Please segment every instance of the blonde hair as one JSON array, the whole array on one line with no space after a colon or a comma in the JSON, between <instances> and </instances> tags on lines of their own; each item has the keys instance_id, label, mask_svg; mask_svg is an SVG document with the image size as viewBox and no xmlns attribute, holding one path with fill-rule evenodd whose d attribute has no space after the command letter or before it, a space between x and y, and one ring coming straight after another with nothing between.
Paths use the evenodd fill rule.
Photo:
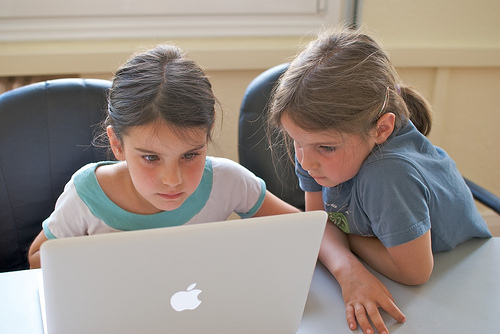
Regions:
<instances>
[{"instance_id":1,"label":"blonde hair","mask_svg":"<svg viewBox=\"0 0 500 334\"><path fill-rule=\"evenodd\" d=\"M281 119L284 113L296 124L307 131L318 131L333 130L345 133L367 136L381 115L387 113L394 113L396 117L396 127L403 127L410 118L419 131L426 135L431 131L431 109L429 103L414 89L402 85L395 69L388 56L372 38L358 31L349 30L343 27L339 28L322 33L313 41L293 60L275 88L270 106L270 125L281 127Z\"/></svg>"}]
</instances>

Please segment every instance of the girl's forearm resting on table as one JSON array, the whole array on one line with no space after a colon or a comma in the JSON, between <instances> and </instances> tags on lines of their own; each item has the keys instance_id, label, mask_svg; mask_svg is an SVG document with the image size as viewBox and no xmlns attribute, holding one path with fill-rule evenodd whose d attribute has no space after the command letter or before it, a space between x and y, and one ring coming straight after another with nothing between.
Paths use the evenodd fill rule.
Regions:
<instances>
[{"instance_id":1,"label":"girl's forearm resting on table","mask_svg":"<svg viewBox=\"0 0 500 334\"><path fill-rule=\"evenodd\" d=\"M394 247L386 248L379 239L372 237L365 237L354 235L349 235L348 238L351 250L370 266L384 275L398 282L409 285L418 285L426 282L430 276L433 268L433 259L429 230L424 235L407 243Z\"/></svg>"},{"instance_id":2,"label":"girl's forearm resting on table","mask_svg":"<svg viewBox=\"0 0 500 334\"><path fill-rule=\"evenodd\" d=\"M338 280L340 283L340 278L348 272L344 271L346 267L352 268L352 264L357 262L362 265L357 259L355 255L350 250L348 240L344 233L331 223L327 223L323 239L320 250L319 257L320 260Z\"/></svg>"},{"instance_id":3,"label":"girl's forearm resting on table","mask_svg":"<svg viewBox=\"0 0 500 334\"><path fill-rule=\"evenodd\" d=\"M346 316L349 327L353 330L357 327L356 321L365 333L372 332L371 322L380 334L388 332L378 308L382 308L398 322L404 322L406 319L404 315L395 304L390 293L382 283L371 273L366 268L350 250L346 235L342 231L332 224L328 222L325 232L320 251L319 259L330 271L339 282L346 307Z\"/></svg>"},{"instance_id":4,"label":"girl's forearm resting on table","mask_svg":"<svg viewBox=\"0 0 500 334\"><path fill-rule=\"evenodd\" d=\"M406 318L396 305L386 287L374 276L366 268L350 250L347 236L332 223L327 223L320 250L319 259L335 277L341 288L346 310L346 320L351 331L357 328L358 323L364 333L373 333L373 325L379 333L389 333L378 308L380 307L396 320L403 323ZM324 210L321 192L305 192L306 211L319 210Z\"/></svg>"}]
</instances>

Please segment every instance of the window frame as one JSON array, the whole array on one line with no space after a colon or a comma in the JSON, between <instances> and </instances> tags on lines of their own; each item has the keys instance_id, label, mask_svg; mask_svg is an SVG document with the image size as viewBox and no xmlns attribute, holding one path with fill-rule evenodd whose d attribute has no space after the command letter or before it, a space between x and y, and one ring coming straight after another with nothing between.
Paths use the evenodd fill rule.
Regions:
<instances>
[{"instance_id":1,"label":"window frame","mask_svg":"<svg viewBox=\"0 0 500 334\"><path fill-rule=\"evenodd\" d=\"M224 37L252 36L265 37L308 35L316 32L321 26L334 26L351 18L353 9L352 0L212 0L207 4L208 0L143 0L139 1L129 0L89 0L85 1L67 0L0 0L0 42L19 41L77 40L157 38ZM174 6L176 2L184 4Z\"/></svg>"}]
</instances>

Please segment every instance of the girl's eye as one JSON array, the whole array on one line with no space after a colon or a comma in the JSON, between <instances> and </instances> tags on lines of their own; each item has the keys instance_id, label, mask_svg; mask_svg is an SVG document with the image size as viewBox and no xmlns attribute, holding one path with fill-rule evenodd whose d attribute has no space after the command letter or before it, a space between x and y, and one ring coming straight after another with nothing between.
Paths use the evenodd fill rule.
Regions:
<instances>
[{"instance_id":1,"label":"girl's eye","mask_svg":"<svg viewBox=\"0 0 500 334\"><path fill-rule=\"evenodd\" d=\"M188 153L184 154L183 158L186 160L191 160L195 158L198 154L196 153Z\"/></svg>"},{"instance_id":2,"label":"girl's eye","mask_svg":"<svg viewBox=\"0 0 500 334\"><path fill-rule=\"evenodd\" d=\"M336 147L332 146L320 146L320 149L326 152L327 153L335 152L336 151Z\"/></svg>"},{"instance_id":3,"label":"girl's eye","mask_svg":"<svg viewBox=\"0 0 500 334\"><path fill-rule=\"evenodd\" d=\"M160 158L156 155L144 155L143 158L144 159L148 162L154 162L158 160Z\"/></svg>"}]
</instances>

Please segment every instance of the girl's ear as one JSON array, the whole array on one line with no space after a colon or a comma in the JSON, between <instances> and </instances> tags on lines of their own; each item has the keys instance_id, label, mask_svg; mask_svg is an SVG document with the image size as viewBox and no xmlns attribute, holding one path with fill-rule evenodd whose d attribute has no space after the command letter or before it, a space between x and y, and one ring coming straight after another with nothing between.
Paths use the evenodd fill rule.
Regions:
<instances>
[{"instance_id":1,"label":"girl's ear","mask_svg":"<svg viewBox=\"0 0 500 334\"><path fill-rule=\"evenodd\" d=\"M394 129L395 123L395 114L393 113L386 113L381 116L377 122L376 128L375 131L375 140L378 145L383 144L392 133Z\"/></svg>"},{"instance_id":2,"label":"girl's ear","mask_svg":"<svg viewBox=\"0 0 500 334\"><path fill-rule=\"evenodd\" d=\"M121 160L121 161L125 160L125 158L121 141L117 138L112 127L113 126L108 125L106 129L110 144L113 153L117 160Z\"/></svg>"}]
</instances>

